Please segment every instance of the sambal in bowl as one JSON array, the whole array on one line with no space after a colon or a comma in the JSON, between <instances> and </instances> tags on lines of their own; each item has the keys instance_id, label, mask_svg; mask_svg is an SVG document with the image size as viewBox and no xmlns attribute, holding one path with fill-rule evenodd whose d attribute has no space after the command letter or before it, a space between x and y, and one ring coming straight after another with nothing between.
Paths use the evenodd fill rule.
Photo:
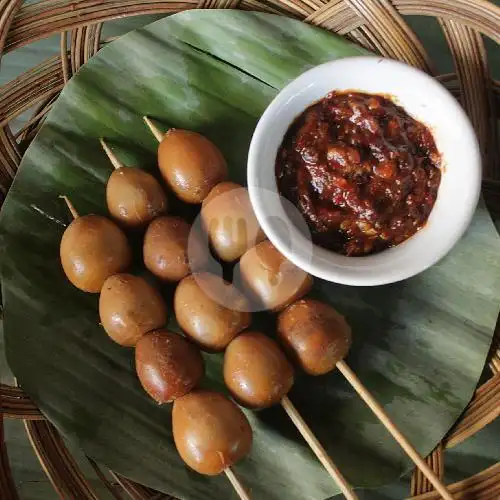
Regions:
<instances>
[{"instance_id":1,"label":"sambal in bowl","mask_svg":"<svg viewBox=\"0 0 500 500\"><path fill-rule=\"evenodd\" d=\"M253 136L248 159L248 183L251 201L257 217L268 238L293 263L314 275L329 281L352 285L378 285L406 279L430 267L446 254L461 237L469 224L478 200L481 178L481 159L475 134L463 109L443 86L425 73L399 62L378 57L356 57L338 60L315 67L300 76L281 91L261 117Z\"/></svg>"}]
</instances>

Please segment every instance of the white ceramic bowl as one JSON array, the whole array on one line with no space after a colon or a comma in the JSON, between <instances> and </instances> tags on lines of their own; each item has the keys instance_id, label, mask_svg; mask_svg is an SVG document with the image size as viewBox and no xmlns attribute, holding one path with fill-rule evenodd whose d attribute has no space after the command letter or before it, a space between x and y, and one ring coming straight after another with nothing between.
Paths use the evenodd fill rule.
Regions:
<instances>
[{"instance_id":1,"label":"white ceramic bowl","mask_svg":"<svg viewBox=\"0 0 500 500\"><path fill-rule=\"evenodd\" d=\"M343 284L373 286L399 281L420 273L440 260L462 236L470 222L478 201L481 182L481 160L477 140L471 124L462 108L444 87L428 75L403 63L378 57L355 57L337 60L315 67L299 76L280 92L262 115L252 138L248 160L248 186L251 201L257 217L267 236L280 252L295 264L313 275L329 281ZM332 90L353 90L376 94L388 94L412 116L430 128L443 161L442 177L437 199L426 225L413 236L401 244L376 254L362 257L346 257L315 245L291 222L289 209L285 209L278 194L275 173L275 163L277 151L290 124L310 105L324 97Z\"/></svg>"}]
</instances>

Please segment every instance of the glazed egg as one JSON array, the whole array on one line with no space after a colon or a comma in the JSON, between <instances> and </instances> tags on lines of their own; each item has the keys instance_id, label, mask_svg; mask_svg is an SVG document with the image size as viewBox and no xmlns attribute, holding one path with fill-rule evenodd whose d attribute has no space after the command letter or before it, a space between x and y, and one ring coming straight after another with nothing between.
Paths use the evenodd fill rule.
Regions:
<instances>
[{"instance_id":1,"label":"glazed egg","mask_svg":"<svg viewBox=\"0 0 500 500\"><path fill-rule=\"evenodd\" d=\"M128 167L122 167L113 171L107 182L106 191L106 198L108 209L112 217L121 224L129 228L136 228L145 226L156 217L167 212L168 206L166 195L157 180L150 174L138 168Z\"/></svg>"},{"instance_id":2,"label":"glazed egg","mask_svg":"<svg viewBox=\"0 0 500 500\"><path fill-rule=\"evenodd\" d=\"M163 329L147 333L141 337L137 343L135 351L136 373L145 391L159 404L168 403L190 392L202 380L204 373L204 361L198 348L187 339L175 333Z\"/></svg>"},{"instance_id":3,"label":"glazed egg","mask_svg":"<svg viewBox=\"0 0 500 500\"><path fill-rule=\"evenodd\" d=\"M232 401L221 394L213 391L197 389L179 399L174 402L172 418L173 434L176 447L181 457L187 465L199 473L207 475L217 475L243 458L250 452L252 444L252 430L246 417L239 407Z\"/></svg>"},{"instance_id":4,"label":"glazed egg","mask_svg":"<svg viewBox=\"0 0 500 500\"><path fill-rule=\"evenodd\" d=\"M232 395L243 405L250 408L266 408L279 403L291 388L294 382L294 373L293 368L276 342L260 332L248 331L242 333L231 342L227 348L224 357L224 366L223 370L225 383Z\"/></svg>"},{"instance_id":5,"label":"glazed egg","mask_svg":"<svg viewBox=\"0 0 500 500\"><path fill-rule=\"evenodd\" d=\"M176 196L186 203L199 204L204 200L212 188L227 177L227 165L221 152L214 143L199 133L180 129L169 129L160 143L158 150L158 163L162 175Z\"/></svg>"},{"instance_id":6,"label":"glazed egg","mask_svg":"<svg viewBox=\"0 0 500 500\"><path fill-rule=\"evenodd\" d=\"M250 201L247 189L235 183L226 181L218 184L213 188L203 202L201 212L204 228L208 235L212 247L219 258L227 262L232 262L240 258L247 250L265 239L265 236L254 214Z\"/></svg>"},{"instance_id":7,"label":"glazed egg","mask_svg":"<svg viewBox=\"0 0 500 500\"><path fill-rule=\"evenodd\" d=\"M101 323L108 335L116 342L124 346L134 346L145 333L164 326L167 321L167 307L160 293L142 277L124 273L120 273L109 277L105 282L102 288L99 301L99 311Z\"/></svg>"},{"instance_id":8,"label":"glazed egg","mask_svg":"<svg viewBox=\"0 0 500 500\"><path fill-rule=\"evenodd\" d=\"M176 289L174 299L174 309L177 320L184 333L207 351L221 351L228 345L230 341L250 324L251 318L249 303L242 293L233 285L225 281L221 277L205 272L188 276L179 283Z\"/></svg>"},{"instance_id":9,"label":"glazed egg","mask_svg":"<svg viewBox=\"0 0 500 500\"><path fill-rule=\"evenodd\" d=\"M127 238L120 228L108 218L98 215L85 215L75 218L64 232L60 245L60 257L63 269L70 282L76 287L85 292L99 293L106 279L111 275L125 271L131 263L132 256L130 247Z\"/></svg>"},{"instance_id":10,"label":"glazed egg","mask_svg":"<svg viewBox=\"0 0 500 500\"><path fill-rule=\"evenodd\" d=\"M296 266L282 255L267 239L249 250L242 256L239 264L242 280L246 289L265 309L276 311L305 295L310 290L313 281L310 275Z\"/></svg>"},{"instance_id":11,"label":"glazed egg","mask_svg":"<svg viewBox=\"0 0 500 500\"><path fill-rule=\"evenodd\" d=\"M174 282L179 281L193 271L203 267L208 259L209 248L203 244L200 234L181 218L173 216L161 216L152 221L146 231L143 244L143 257L146 268L157 277L165 281Z\"/></svg>"},{"instance_id":12,"label":"glazed egg","mask_svg":"<svg viewBox=\"0 0 500 500\"><path fill-rule=\"evenodd\" d=\"M284 347L293 357L305 372L311 375L321 375L333 370L338 362L345 358L351 345L352 338L351 329L344 317L328 304L313 299L304 299L296 302L286 308L278 317L278 336Z\"/></svg>"}]
</instances>

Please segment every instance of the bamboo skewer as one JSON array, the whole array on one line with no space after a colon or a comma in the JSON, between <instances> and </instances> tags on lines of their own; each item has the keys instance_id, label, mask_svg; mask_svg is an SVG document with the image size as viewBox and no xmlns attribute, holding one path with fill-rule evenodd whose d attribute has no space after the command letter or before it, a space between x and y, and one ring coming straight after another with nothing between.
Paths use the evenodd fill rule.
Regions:
<instances>
[{"instance_id":1,"label":"bamboo skewer","mask_svg":"<svg viewBox=\"0 0 500 500\"><path fill-rule=\"evenodd\" d=\"M224 470L225 475L228 479L241 500L251 500L251 498L247 491L235 474L233 470L229 467Z\"/></svg>"},{"instance_id":2,"label":"bamboo skewer","mask_svg":"<svg viewBox=\"0 0 500 500\"><path fill-rule=\"evenodd\" d=\"M351 487L312 431L288 397L285 395L281 401L281 404L287 414L301 434L318 459L338 486L345 497L349 500L357 500L358 498Z\"/></svg>"},{"instance_id":3,"label":"bamboo skewer","mask_svg":"<svg viewBox=\"0 0 500 500\"><path fill-rule=\"evenodd\" d=\"M319 301L311 299L304 299L294 303L280 313L278 324L278 333L281 339L297 356L304 370L312 375L320 375L332 371L336 366L342 374L406 453L445 500L454 500L445 486L392 421L386 412L365 387L343 359L349 350L352 336L350 327L341 315L330 306ZM304 356L308 346L307 340L311 331L315 331L313 348L316 350L308 356ZM324 349L320 352L316 349L316 345L323 345Z\"/></svg>"},{"instance_id":4,"label":"bamboo skewer","mask_svg":"<svg viewBox=\"0 0 500 500\"><path fill-rule=\"evenodd\" d=\"M159 143L162 141L165 134L151 121L149 117L143 115L143 119L146 124Z\"/></svg>"},{"instance_id":5,"label":"bamboo skewer","mask_svg":"<svg viewBox=\"0 0 500 500\"><path fill-rule=\"evenodd\" d=\"M74 219L76 219L80 216L79 215L77 211L72 203L66 195L60 195L59 198L63 199L65 202L70 212Z\"/></svg>"},{"instance_id":6,"label":"bamboo skewer","mask_svg":"<svg viewBox=\"0 0 500 500\"><path fill-rule=\"evenodd\" d=\"M124 164L122 163L111 149L106 143L103 138L100 138L99 140L102 147L109 159L115 169L117 169L124 168Z\"/></svg>"},{"instance_id":7,"label":"bamboo skewer","mask_svg":"<svg viewBox=\"0 0 500 500\"><path fill-rule=\"evenodd\" d=\"M241 500L251 500L251 497L243 485L234 472L231 467L227 467L224 472L229 481ZM125 167L123 163L118 158L107 144L103 138L98 139L102 147L113 166L117 170ZM144 117L144 121L148 126L153 134L160 143L163 138L164 134L153 124L149 118Z\"/></svg>"},{"instance_id":8,"label":"bamboo skewer","mask_svg":"<svg viewBox=\"0 0 500 500\"><path fill-rule=\"evenodd\" d=\"M453 500L452 496L446 487L422 458L416 450L407 439L399 430L379 403L374 398L347 364L342 360L335 365L354 389L398 443L439 493L445 500Z\"/></svg>"},{"instance_id":9,"label":"bamboo skewer","mask_svg":"<svg viewBox=\"0 0 500 500\"><path fill-rule=\"evenodd\" d=\"M227 346L224 358L223 374L226 385L233 397L243 405L253 409L262 409L279 403L320 462L348 500L357 500L357 495L353 492L352 488L302 417L287 395L294 383L294 369L277 343L260 332L245 331L239 334Z\"/></svg>"},{"instance_id":10,"label":"bamboo skewer","mask_svg":"<svg viewBox=\"0 0 500 500\"><path fill-rule=\"evenodd\" d=\"M405 437L397 428L385 411L364 386L354 373L342 359L336 365L339 370L402 448L445 500L454 500L445 486ZM281 405L317 458L338 486L345 497L349 500L357 500L357 496L338 468L302 417L286 394L281 401ZM250 500L250 496L231 468L229 467L223 471L241 500ZM101 145L115 169L123 168L124 166L104 140L99 138ZM164 134L147 116L143 116L144 121L159 143L163 140ZM78 213L66 196L62 196L74 218L78 218Z\"/></svg>"}]
</instances>

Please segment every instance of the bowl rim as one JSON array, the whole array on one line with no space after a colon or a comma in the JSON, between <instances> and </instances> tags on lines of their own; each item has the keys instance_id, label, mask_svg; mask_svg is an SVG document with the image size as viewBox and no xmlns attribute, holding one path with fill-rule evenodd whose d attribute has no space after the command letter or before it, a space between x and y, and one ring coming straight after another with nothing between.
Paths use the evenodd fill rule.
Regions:
<instances>
[{"instance_id":1,"label":"bowl rim","mask_svg":"<svg viewBox=\"0 0 500 500\"><path fill-rule=\"evenodd\" d=\"M434 265L446 255L464 234L472 219L480 196L482 173L481 155L475 132L469 119L463 108L447 89L430 75L402 62L377 56L356 56L337 59L312 67L287 84L273 99L260 118L254 131L250 145L247 166L247 182L251 203L258 221L269 240L284 256L297 266L315 276L334 283L357 286L374 286L397 282L414 276ZM344 265L338 265L328 268L313 263L311 258L305 258L299 253L291 251L276 231L267 215L269 211L265 209L262 193L263 189L256 184L257 174L261 164L258 159L260 145L272 125L274 115L291 99L290 91L301 85L307 86L316 74L346 64L371 64L383 62L388 66L424 81L439 95L446 100L446 107L457 114L460 121L459 126L471 141L470 162L472 166L468 185L469 203L462 216L455 221L453 234L448 243L430 256L415 264L411 263L405 268L389 273L374 274L359 272L368 267L361 263L372 257L384 255L386 259L394 248L401 248L409 241L419 237L419 231L397 246L369 256L347 257L325 249L307 240L285 213L285 220L291 239L305 244L306 239L311 250L322 256L324 260L327 256L338 262L343 261ZM276 184L272 190L274 197L280 197ZM330 89L335 90L334 78ZM311 98L310 104L318 100ZM297 115L306 109L307 105ZM275 159L273 158L273 172Z\"/></svg>"}]
</instances>

